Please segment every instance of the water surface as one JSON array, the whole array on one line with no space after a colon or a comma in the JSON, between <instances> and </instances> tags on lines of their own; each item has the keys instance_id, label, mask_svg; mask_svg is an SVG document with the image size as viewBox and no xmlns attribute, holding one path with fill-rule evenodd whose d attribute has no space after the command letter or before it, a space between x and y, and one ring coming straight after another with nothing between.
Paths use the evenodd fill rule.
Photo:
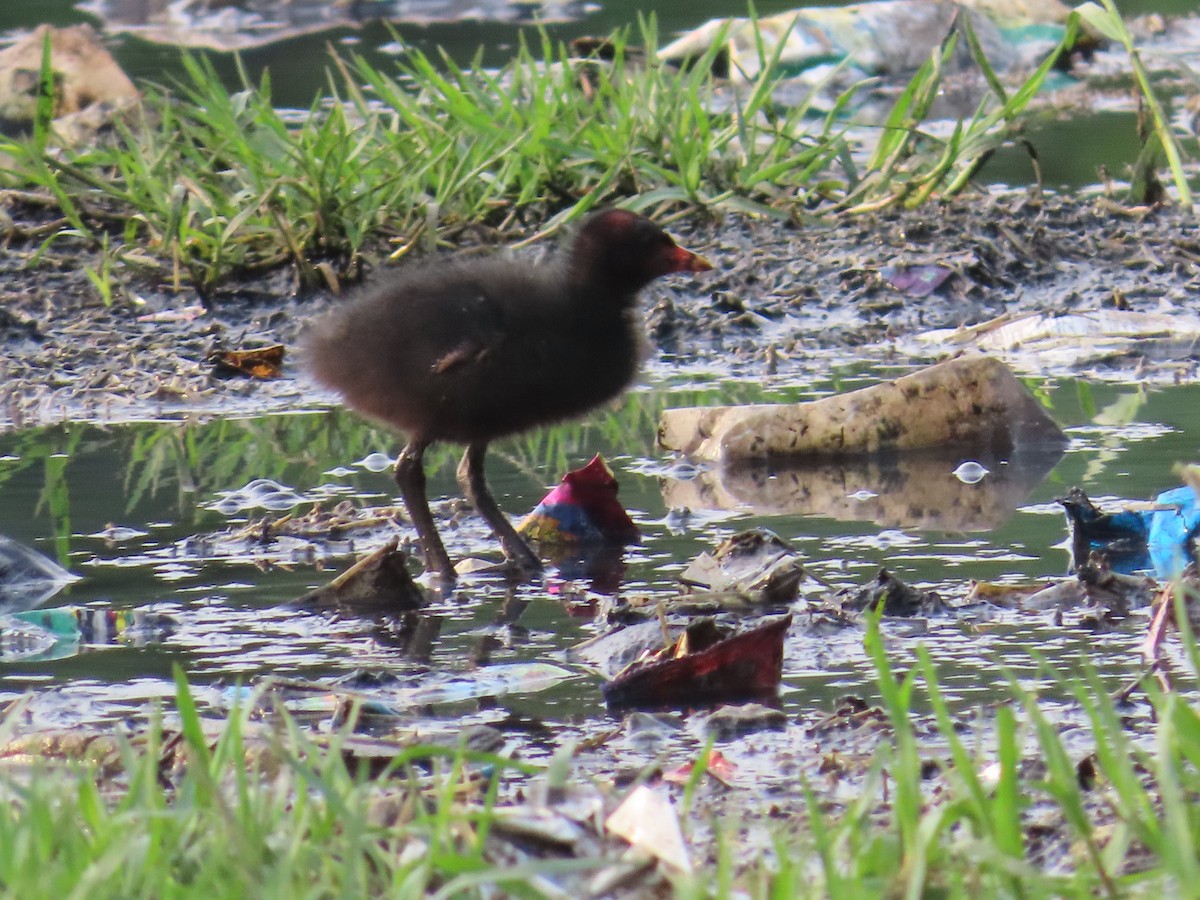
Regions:
<instances>
[{"instance_id":1,"label":"water surface","mask_svg":"<svg viewBox=\"0 0 1200 900\"><path fill-rule=\"evenodd\" d=\"M516 516L531 508L560 473L602 452L621 481L621 496L645 535L641 545L627 549L618 586L550 571L545 584L512 588L493 578L471 579L427 612L438 619L435 639L415 642L402 625L369 617L299 613L279 606L327 580L365 546L266 547L221 545L220 535L269 513L261 508L228 515L214 509L224 492L267 477L308 496L388 505L397 493L389 475L355 465L372 451L395 453L393 438L339 409L228 420L147 422L107 427L71 424L0 435L0 532L58 560L82 578L48 603L105 610L156 609L177 623L169 635L80 648L62 660L9 658L0 667L4 691L55 688L66 702L52 706L65 721L100 721L143 712L177 662L200 685L271 674L322 679L365 668L403 675L464 670L499 662L555 660L558 651L596 632L596 612L617 598L674 596L678 572L696 555L737 530L763 525L797 546L814 573L838 586L865 583L884 565L906 580L958 602L972 579L1023 581L1061 577L1068 568L1064 524L1053 499L1077 484L1097 498L1144 498L1172 486L1171 465L1194 458L1200 430L1191 413L1200 397L1197 385L1148 389L1064 380L1039 383L1073 441L1050 474L1018 489L1011 511L988 504L988 517L933 531L845 517L854 500L844 501L835 515L763 515L742 509L673 511L664 498L664 475L680 470L651 445L658 413L666 404L802 400L830 392L833 383L791 383L785 378L719 380L659 371L656 385L629 395L619 408L533 436L496 445L489 457L489 477L501 505ZM969 626L952 615L898 628L931 645L955 702L969 705L1002 698L1000 666L1033 675L1037 653L1070 670L1088 658L1116 681L1129 676L1146 618L1137 613L1121 629L1101 636L1048 614L995 612ZM793 635L785 668L784 707L794 711L828 705L841 694L870 690L860 631L852 627L834 635ZM506 699L500 706L551 720L593 720L598 714L598 682L589 676L536 695ZM453 554L497 555L480 522L468 514L446 533ZM431 497L454 496L454 452L448 448L431 455ZM839 372L839 390L897 371L863 372L852 368ZM112 524L144 533L111 542L102 535ZM992 462L996 478L1020 475Z\"/></svg>"}]
</instances>

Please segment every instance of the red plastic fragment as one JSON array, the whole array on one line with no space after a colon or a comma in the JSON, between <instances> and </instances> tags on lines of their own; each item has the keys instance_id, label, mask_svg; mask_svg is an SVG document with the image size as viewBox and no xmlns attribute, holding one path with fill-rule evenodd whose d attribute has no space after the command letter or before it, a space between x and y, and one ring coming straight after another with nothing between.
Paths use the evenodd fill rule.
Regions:
<instances>
[{"instance_id":1,"label":"red plastic fragment","mask_svg":"<svg viewBox=\"0 0 1200 900\"><path fill-rule=\"evenodd\" d=\"M601 688L609 704L620 706L677 706L692 703L705 703L720 699L774 695L781 680L784 637L793 619L790 614L768 620L755 628L715 642L700 650L655 661L633 663Z\"/></svg>"},{"instance_id":2,"label":"red plastic fragment","mask_svg":"<svg viewBox=\"0 0 1200 900\"><path fill-rule=\"evenodd\" d=\"M610 543L627 543L639 540L640 533L618 499L618 482L601 456L597 454L587 465L566 474L559 485L552 489L517 527L517 531L531 540L546 544L596 541Z\"/></svg>"},{"instance_id":3,"label":"red plastic fragment","mask_svg":"<svg viewBox=\"0 0 1200 900\"><path fill-rule=\"evenodd\" d=\"M726 757L714 748L709 753L705 767L706 774L728 787L733 787L732 781L737 767ZM675 769L663 773L663 780L669 783L680 784L686 783L690 779L696 763L688 762Z\"/></svg>"}]
</instances>

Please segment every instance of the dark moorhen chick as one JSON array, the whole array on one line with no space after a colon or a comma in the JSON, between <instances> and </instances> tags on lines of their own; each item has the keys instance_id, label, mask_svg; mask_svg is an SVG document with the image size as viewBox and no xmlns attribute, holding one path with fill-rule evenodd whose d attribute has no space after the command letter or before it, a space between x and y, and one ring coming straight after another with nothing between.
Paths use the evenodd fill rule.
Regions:
<instances>
[{"instance_id":1,"label":"dark moorhen chick","mask_svg":"<svg viewBox=\"0 0 1200 900\"><path fill-rule=\"evenodd\" d=\"M542 265L502 257L438 259L397 275L319 323L308 339L307 356L317 380L344 395L347 404L366 416L405 431L410 438L396 462L395 477L425 552L426 566L451 582L456 573L436 530L426 497L423 452L432 441L449 441L468 445L456 474L464 494L495 532L508 559L528 575L542 570L540 562L496 504L484 481L484 453L491 440L580 414L618 395L636 376L643 356L643 340L635 309L638 291L660 275L711 270L709 262L682 248L646 217L612 208L586 217L566 252Z\"/></svg>"}]
</instances>

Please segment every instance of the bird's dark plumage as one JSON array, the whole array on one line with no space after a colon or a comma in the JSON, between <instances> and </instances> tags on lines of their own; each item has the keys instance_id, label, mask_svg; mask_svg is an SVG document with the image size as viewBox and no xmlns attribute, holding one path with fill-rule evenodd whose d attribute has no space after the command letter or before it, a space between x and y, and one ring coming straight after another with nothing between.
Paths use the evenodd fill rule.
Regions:
<instances>
[{"instance_id":1,"label":"bird's dark plumage","mask_svg":"<svg viewBox=\"0 0 1200 900\"><path fill-rule=\"evenodd\" d=\"M430 442L450 441L469 445L459 473L465 491L498 533L507 555L529 569L537 561L496 508L482 481L482 457L488 441L583 413L619 394L635 378L643 356L643 339L636 313L637 292L655 278L673 272L707 270L709 263L679 247L649 219L621 210L605 210L585 219L567 250L543 265L503 257L437 259L392 276L319 323L309 334L306 357L317 380L343 394L347 404L363 414L407 433L410 441L397 465L397 478L426 550L428 564L450 580L454 576L425 504L421 453Z\"/></svg>"}]
</instances>

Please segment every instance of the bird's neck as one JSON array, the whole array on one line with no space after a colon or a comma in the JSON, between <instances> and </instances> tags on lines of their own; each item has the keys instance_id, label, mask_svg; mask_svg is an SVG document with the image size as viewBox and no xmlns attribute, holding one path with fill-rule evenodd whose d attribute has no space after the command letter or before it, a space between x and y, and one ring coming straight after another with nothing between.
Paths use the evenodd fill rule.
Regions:
<instances>
[{"instance_id":1,"label":"bird's neck","mask_svg":"<svg viewBox=\"0 0 1200 900\"><path fill-rule=\"evenodd\" d=\"M638 292L644 285L621 277L620 271L605 268L592 263L581 264L571 261L566 270L566 281L571 294L581 306L594 311L607 310L611 316L613 310L625 311L635 306Z\"/></svg>"}]
</instances>

